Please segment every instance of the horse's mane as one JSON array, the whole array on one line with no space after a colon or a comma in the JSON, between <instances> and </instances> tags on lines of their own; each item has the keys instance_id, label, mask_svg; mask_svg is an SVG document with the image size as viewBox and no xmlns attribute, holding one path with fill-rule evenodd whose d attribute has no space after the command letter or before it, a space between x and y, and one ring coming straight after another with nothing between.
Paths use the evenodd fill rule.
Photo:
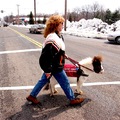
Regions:
<instances>
[{"instance_id":1,"label":"horse's mane","mask_svg":"<svg viewBox=\"0 0 120 120\"><path fill-rule=\"evenodd\" d=\"M84 59L83 58L80 62L79 60L79 64L83 65L90 64L94 61L99 60L101 63L102 59L102 56L98 55L99 56L95 56L92 58L93 57L88 57Z\"/></svg>"},{"instance_id":2,"label":"horse's mane","mask_svg":"<svg viewBox=\"0 0 120 120\"><path fill-rule=\"evenodd\" d=\"M94 56L93 61L97 61L95 60L102 62L103 59L102 56L98 55L99 56Z\"/></svg>"}]
</instances>

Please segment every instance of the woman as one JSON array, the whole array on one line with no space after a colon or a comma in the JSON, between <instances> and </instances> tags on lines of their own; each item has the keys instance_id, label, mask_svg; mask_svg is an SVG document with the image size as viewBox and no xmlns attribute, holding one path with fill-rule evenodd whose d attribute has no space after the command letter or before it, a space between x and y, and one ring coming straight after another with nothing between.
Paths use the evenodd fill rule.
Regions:
<instances>
[{"instance_id":1,"label":"woman","mask_svg":"<svg viewBox=\"0 0 120 120\"><path fill-rule=\"evenodd\" d=\"M46 24L46 27L44 31L45 42L43 43L43 47L41 55L39 60L40 66L44 72L41 78L35 86L30 94L26 99L29 101L30 101L35 104L41 103L37 100L37 98L36 97L45 84L48 82L51 76L54 76L55 78L58 82L69 100L71 105L79 104L85 100L82 98L75 98L74 94L70 86L70 84L67 76L64 70L63 69L65 61L65 46L63 38L60 34L61 30L62 32L64 19L62 16L58 15L52 15L48 20Z\"/></svg>"}]
</instances>

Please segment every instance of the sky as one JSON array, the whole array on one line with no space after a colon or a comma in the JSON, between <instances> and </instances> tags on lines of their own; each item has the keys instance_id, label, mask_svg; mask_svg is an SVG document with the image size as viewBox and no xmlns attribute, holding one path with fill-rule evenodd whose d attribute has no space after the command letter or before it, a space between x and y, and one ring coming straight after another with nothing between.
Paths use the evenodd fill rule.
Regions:
<instances>
[{"instance_id":1,"label":"sky","mask_svg":"<svg viewBox=\"0 0 120 120\"><path fill-rule=\"evenodd\" d=\"M30 14L30 12L31 10L34 14L34 0L10 0L12 1L8 0L0 0L0 11L2 10L5 12L3 13L0 12L0 18L1 16L10 15L17 15L18 13L18 7L19 9L19 14L22 15L26 15ZM74 8L79 7L79 8L86 5L91 5L96 2L100 5L102 5L105 9L109 9L108 8L112 11L116 10L116 9L120 8L120 0L116 0L112 1L108 0L84 0L84 3L83 0L67 0L67 9L68 11L72 11ZM40 13L55 14L53 13L57 12L61 14L65 13L64 12L64 6L65 0L36 0L36 13Z\"/></svg>"}]
</instances>

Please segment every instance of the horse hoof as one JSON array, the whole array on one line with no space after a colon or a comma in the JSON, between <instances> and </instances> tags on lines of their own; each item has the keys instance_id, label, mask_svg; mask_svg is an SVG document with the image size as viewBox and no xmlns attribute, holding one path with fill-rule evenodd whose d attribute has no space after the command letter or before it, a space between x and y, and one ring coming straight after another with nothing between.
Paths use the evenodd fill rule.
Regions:
<instances>
[{"instance_id":1,"label":"horse hoof","mask_svg":"<svg viewBox=\"0 0 120 120\"><path fill-rule=\"evenodd\" d=\"M54 94L58 93L58 92L55 88L54 93Z\"/></svg>"},{"instance_id":2,"label":"horse hoof","mask_svg":"<svg viewBox=\"0 0 120 120\"><path fill-rule=\"evenodd\" d=\"M55 95L51 94L50 93L50 97L53 97Z\"/></svg>"},{"instance_id":3,"label":"horse hoof","mask_svg":"<svg viewBox=\"0 0 120 120\"><path fill-rule=\"evenodd\" d=\"M81 91L77 91L77 90L76 88L75 92L80 95L83 95L83 91L79 90Z\"/></svg>"},{"instance_id":4,"label":"horse hoof","mask_svg":"<svg viewBox=\"0 0 120 120\"><path fill-rule=\"evenodd\" d=\"M84 94L83 91L80 91L79 94L82 95Z\"/></svg>"}]
</instances>

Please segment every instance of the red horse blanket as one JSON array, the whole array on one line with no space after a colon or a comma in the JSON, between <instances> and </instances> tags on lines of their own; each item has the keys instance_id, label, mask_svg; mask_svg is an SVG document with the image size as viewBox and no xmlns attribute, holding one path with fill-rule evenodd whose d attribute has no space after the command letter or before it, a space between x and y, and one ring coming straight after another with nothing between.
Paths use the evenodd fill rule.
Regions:
<instances>
[{"instance_id":1,"label":"red horse blanket","mask_svg":"<svg viewBox=\"0 0 120 120\"><path fill-rule=\"evenodd\" d=\"M76 66L72 64L65 64L64 67L64 69L68 77L79 77L79 76L77 72L79 68L79 67Z\"/></svg>"}]
</instances>

